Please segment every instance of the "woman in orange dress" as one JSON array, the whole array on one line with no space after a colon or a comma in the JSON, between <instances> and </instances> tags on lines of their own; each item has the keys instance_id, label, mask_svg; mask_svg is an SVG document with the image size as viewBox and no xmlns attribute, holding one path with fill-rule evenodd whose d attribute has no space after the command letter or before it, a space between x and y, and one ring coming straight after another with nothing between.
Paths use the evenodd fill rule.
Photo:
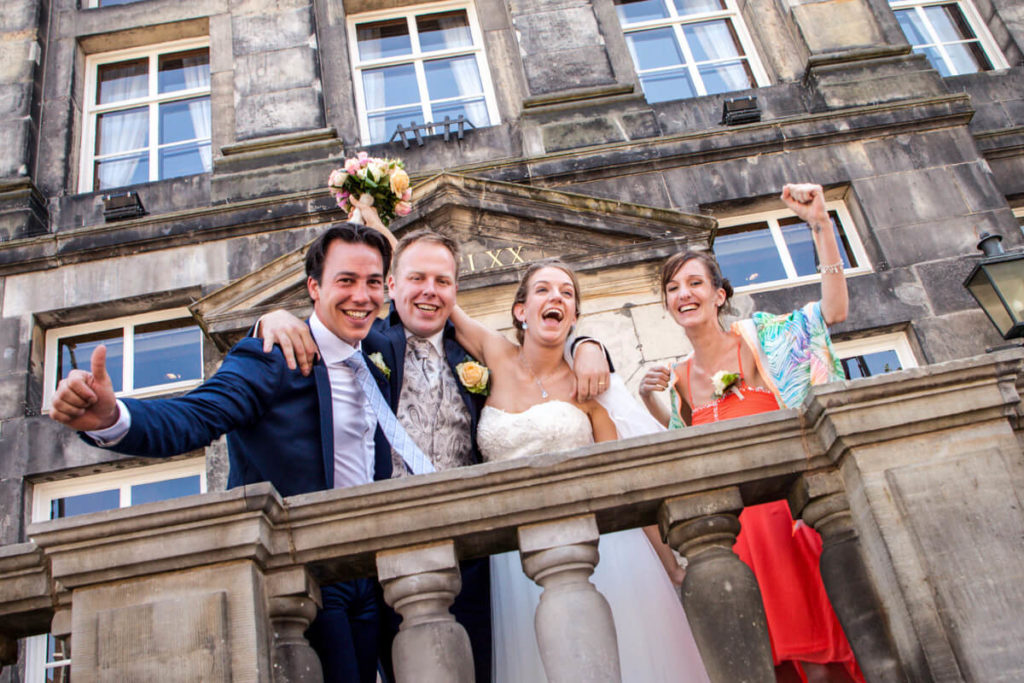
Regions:
<instances>
[{"instance_id":1,"label":"woman in orange dress","mask_svg":"<svg viewBox=\"0 0 1024 683\"><path fill-rule=\"evenodd\" d=\"M844 378L840 364L832 352L826 325L846 320L848 297L839 249L825 205L822 188L813 184L786 185L780 198L809 226L821 266L822 299L784 316L759 313L726 329L720 323L720 312L727 307L733 290L710 253L688 251L669 258L662 271L662 293L669 313L684 330L694 352L672 369L663 366L650 369L641 383L640 394L649 411L669 428L695 425L801 405L811 385ZM778 680L864 681L824 589L818 565L822 546L819 535L802 522L794 523L784 500L746 508L740 515L742 530L733 549L757 576L765 608ZM653 392L671 390L671 414L667 414Z\"/></svg>"}]
</instances>

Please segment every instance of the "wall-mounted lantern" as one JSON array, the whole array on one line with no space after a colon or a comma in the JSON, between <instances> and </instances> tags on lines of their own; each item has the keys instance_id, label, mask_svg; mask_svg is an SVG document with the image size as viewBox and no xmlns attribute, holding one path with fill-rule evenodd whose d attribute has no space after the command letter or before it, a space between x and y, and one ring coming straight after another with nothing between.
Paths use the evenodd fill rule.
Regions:
<instances>
[{"instance_id":1,"label":"wall-mounted lantern","mask_svg":"<svg viewBox=\"0 0 1024 683\"><path fill-rule=\"evenodd\" d=\"M974 297L1004 338L1008 340L1024 336L1024 252L1018 251L1006 252L1000 243L1002 239L1001 235L982 232L977 248L985 255L974 267L964 282L964 286Z\"/></svg>"}]
</instances>

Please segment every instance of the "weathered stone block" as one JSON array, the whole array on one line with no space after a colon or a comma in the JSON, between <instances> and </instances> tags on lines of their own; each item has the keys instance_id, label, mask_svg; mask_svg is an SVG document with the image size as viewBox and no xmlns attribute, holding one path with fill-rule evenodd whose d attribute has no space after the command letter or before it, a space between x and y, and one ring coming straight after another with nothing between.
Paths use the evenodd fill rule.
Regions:
<instances>
[{"instance_id":1,"label":"weathered stone block","mask_svg":"<svg viewBox=\"0 0 1024 683\"><path fill-rule=\"evenodd\" d=\"M545 150L550 152L620 141L624 140L622 132L611 117L603 116L580 121L576 121L549 125L542 128Z\"/></svg>"},{"instance_id":2,"label":"weathered stone block","mask_svg":"<svg viewBox=\"0 0 1024 683\"><path fill-rule=\"evenodd\" d=\"M35 28L38 18L39 4L35 2L21 1L14 1L0 4L0 31L18 31L31 28Z\"/></svg>"},{"instance_id":3,"label":"weathered stone block","mask_svg":"<svg viewBox=\"0 0 1024 683\"><path fill-rule=\"evenodd\" d=\"M567 89L610 84L615 82L605 48L598 46L563 51L524 58L524 64L530 95L539 95Z\"/></svg>"},{"instance_id":4,"label":"weathered stone block","mask_svg":"<svg viewBox=\"0 0 1024 683\"><path fill-rule=\"evenodd\" d=\"M914 321L914 329L927 356L925 360L929 363L939 363L964 357L980 348L990 348L1006 344L981 308L921 319Z\"/></svg>"},{"instance_id":5,"label":"weathered stone block","mask_svg":"<svg viewBox=\"0 0 1024 683\"><path fill-rule=\"evenodd\" d=\"M250 96L285 90L296 93L293 97L306 90L311 92L319 89L316 85L317 79L314 50L308 46L303 46L278 50L271 52L267 51L244 55L235 58L234 81L235 99L243 101Z\"/></svg>"},{"instance_id":6,"label":"weathered stone block","mask_svg":"<svg viewBox=\"0 0 1024 683\"><path fill-rule=\"evenodd\" d=\"M236 124L236 139L245 140L263 136L323 127L324 119L320 94L316 89L307 87L259 93L237 99L235 116Z\"/></svg>"},{"instance_id":7,"label":"weathered stone block","mask_svg":"<svg viewBox=\"0 0 1024 683\"><path fill-rule=\"evenodd\" d=\"M963 126L941 130L918 133L911 135L897 135L880 139L863 141L863 148L869 158L874 174L881 176L888 174L969 162L978 159L972 149L973 141L969 132Z\"/></svg>"},{"instance_id":8,"label":"weathered stone block","mask_svg":"<svg viewBox=\"0 0 1024 683\"><path fill-rule=\"evenodd\" d=\"M311 6L299 6L279 11L267 11L255 14L232 15L232 51L237 61L241 55L278 52L286 48L315 45L315 30L312 25Z\"/></svg>"},{"instance_id":9,"label":"weathered stone block","mask_svg":"<svg viewBox=\"0 0 1024 683\"><path fill-rule=\"evenodd\" d=\"M594 14L589 4L533 14L516 16L513 23L520 36L520 48L523 54L532 57L549 55L556 60L561 52L603 44Z\"/></svg>"},{"instance_id":10,"label":"weathered stone block","mask_svg":"<svg viewBox=\"0 0 1024 683\"><path fill-rule=\"evenodd\" d=\"M791 0L790 4L793 17L808 48L814 54L832 52L857 47L871 46L883 43L881 32L871 9L865 0Z\"/></svg>"}]
</instances>

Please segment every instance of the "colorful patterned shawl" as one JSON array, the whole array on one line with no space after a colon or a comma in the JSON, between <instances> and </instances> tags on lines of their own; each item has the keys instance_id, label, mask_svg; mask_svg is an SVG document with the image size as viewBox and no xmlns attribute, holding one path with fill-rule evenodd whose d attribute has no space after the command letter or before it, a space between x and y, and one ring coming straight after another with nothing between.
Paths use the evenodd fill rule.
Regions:
<instances>
[{"instance_id":1,"label":"colorful patterned shawl","mask_svg":"<svg viewBox=\"0 0 1024 683\"><path fill-rule=\"evenodd\" d=\"M832 347L828 330L821 312L820 301L816 301L783 316L756 311L751 318L733 323L732 331L738 334L754 353L760 371L781 405L788 408L800 407L811 386L846 379L842 366ZM679 416L675 388L670 393L672 412L669 429L685 427Z\"/></svg>"}]
</instances>

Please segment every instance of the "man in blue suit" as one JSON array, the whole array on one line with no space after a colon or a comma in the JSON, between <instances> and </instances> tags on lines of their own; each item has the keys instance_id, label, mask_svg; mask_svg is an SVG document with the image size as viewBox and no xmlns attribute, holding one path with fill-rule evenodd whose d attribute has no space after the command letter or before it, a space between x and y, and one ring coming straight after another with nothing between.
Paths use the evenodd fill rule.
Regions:
<instances>
[{"instance_id":1,"label":"man in blue suit","mask_svg":"<svg viewBox=\"0 0 1024 683\"><path fill-rule=\"evenodd\" d=\"M315 309L308 326L320 350L320 358L308 376L290 369L280 351L264 354L260 340L247 338L230 350L217 373L197 389L182 397L148 401L116 400L105 367L106 348L98 346L91 360L91 372L76 370L60 383L52 403L51 418L85 432L87 441L128 454L164 457L203 447L226 432L230 466L228 487L269 480L283 496L372 482L392 475L392 450L378 425L378 410L388 411L390 387L384 375L360 348L380 310L391 253L390 245L379 232L359 225L341 224L331 227L311 245L306 258L307 287ZM379 588L373 579L361 579L322 587L324 605L306 635L320 656L326 681L370 683L376 678ZM384 400L373 401L367 394L372 388L358 378L367 368Z\"/></svg>"}]
</instances>

